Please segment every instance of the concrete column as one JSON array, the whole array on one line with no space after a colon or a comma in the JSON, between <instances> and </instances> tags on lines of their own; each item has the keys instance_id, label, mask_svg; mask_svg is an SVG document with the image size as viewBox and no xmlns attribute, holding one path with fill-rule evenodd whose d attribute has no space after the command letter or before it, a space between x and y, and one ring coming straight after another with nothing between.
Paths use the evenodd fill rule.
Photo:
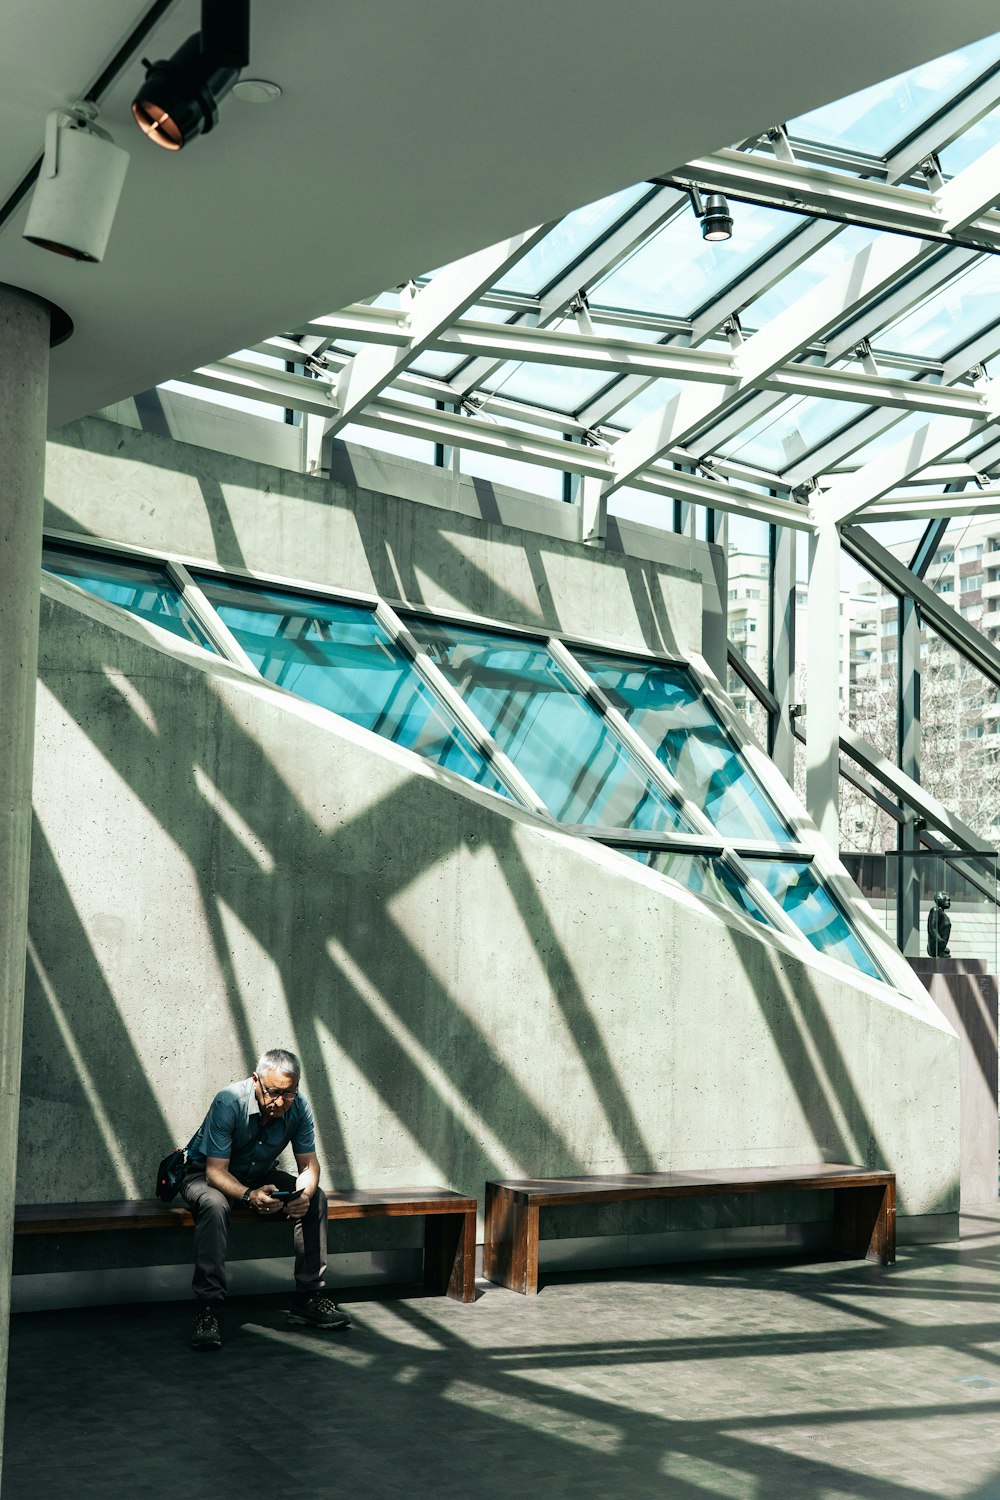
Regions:
<instances>
[{"instance_id":1,"label":"concrete column","mask_svg":"<svg viewBox=\"0 0 1000 1500\"><path fill-rule=\"evenodd\" d=\"M794 740L791 710L795 694L796 533L789 527L774 526L770 528L771 588L769 619L770 640L769 663L769 686L778 704L778 712L771 714L769 724L769 750L772 759L787 781L794 785Z\"/></svg>"},{"instance_id":2,"label":"concrete column","mask_svg":"<svg viewBox=\"0 0 1000 1500\"><path fill-rule=\"evenodd\" d=\"M15 1184L31 822L31 795L38 637L39 593L50 327L50 309L41 299L0 283L0 1462L2 1458L2 1416L6 1385L13 1209Z\"/></svg>"},{"instance_id":3,"label":"concrete column","mask_svg":"<svg viewBox=\"0 0 1000 1500\"><path fill-rule=\"evenodd\" d=\"M839 774L840 590L840 542L836 524L824 521L810 538L807 614L808 657L806 687L806 799L808 812L835 852L839 852Z\"/></svg>"}]
</instances>

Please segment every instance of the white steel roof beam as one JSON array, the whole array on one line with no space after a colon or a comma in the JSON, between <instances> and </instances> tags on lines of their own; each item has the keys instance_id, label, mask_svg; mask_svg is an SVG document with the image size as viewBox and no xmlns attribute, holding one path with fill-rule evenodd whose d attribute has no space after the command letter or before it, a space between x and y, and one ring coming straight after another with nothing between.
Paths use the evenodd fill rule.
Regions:
<instances>
[{"instance_id":1,"label":"white steel roof beam","mask_svg":"<svg viewBox=\"0 0 1000 1500\"><path fill-rule=\"evenodd\" d=\"M964 516L1000 514L1000 487L990 486L983 490L970 489L958 494L945 495L937 493L916 492L911 495L904 493L874 501L865 508L863 518L867 521L894 521L914 519L931 520L956 516Z\"/></svg>"},{"instance_id":2,"label":"white steel roof beam","mask_svg":"<svg viewBox=\"0 0 1000 1500\"><path fill-rule=\"evenodd\" d=\"M907 434L885 452L872 459L854 473L837 476L815 503L826 519L841 522L863 510L870 501L879 498L898 486L910 474L916 473L961 443L997 412L984 407L981 418L936 417L931 419L915 431Z\"/></svg>"},{"instance_id":3,"label":"white steel roof beam","mask_svg":"<svg viewBox=\"0 0 1000 1500\"><path fill-rule=\"evenodd\" d=\"M330 436L356 417L429 343L432 338L476 301L480 295L533 248L553 226L546 225L519 234L466 257L447 267L415 296L404 310L409 336L407 344L401 348L383 345L367 345L343 368L337 386L338 415L327 425L325 436Z\"/></svg>"},{"instance_id":4,"label":"white steel roof beam","mask_svg":"<svg viewBox=\"0 0 1000 1500\"><path fill-rule=\"evenodd\" d=\"M610 461L607 450L538 435L488 420L412 405L383 396L364 409L355 419L360 424L447 445L465 447L495 455L539 464L543 466L604 479L610 472Z\"/></svg>"},{"instance_id":5,"label":"white steel roof beam","mask_svg":"<svg viewBox=\"0 0 1000 1500\"><path fill-rule=\"evenodd\" d=\"M687 164L682 171L662 180L676 187L696 186L705 191L719 191L736 200L826 217L896 233L995 250L1000 249L1000 216L989 212L998 195L988 190L991 151L958 174L937 193L919 189L853 177L753 153L725 149ZM981 182L978 191L971 186L976 177Z\"/></svg>"},{"instance_id":6,"label":"white steel roof beam","mask_svg":"<svg viewBox=\"0 0 1000 1500\"><path fill-rule=\"evenodd\" d=\"M931 257L935 248L924 240L885 236L878 239L742 344L733 357L740 379L736 394L724 391L715 404L720 408L732 403L746 386L752 386L843 320L850 309L891 289L899 277ZM705 389L684 392L652 414L615 445L616 476L611 488L630 482L635 474L667 449L682 446L707 417L713 404ZM955 176L942 192L947 194L938 216L942 223L967 222L995 200L998 191L993 150ZM769 167L776 171L795 172L795 164L774 160ZM719 153L737 166L742 153ZM864 184L851 183L852 192L864 188ZM905 194L912 190L884 189Z\"/></svg>"},{"instance_id":7,"label":"white steel roof beam","mask_svg":"<svg viewBox=\"0 0 1000 1500\"><path fill-rule=\"evenodd\" d=\"M575 296L627 257L635 247L680 211L686 202L686 195L671 189L661 189L654 196L638 206L626 219L590 249L584 257L553 284L539 302L537 317L538 326L545 327L562 319ZM490 378L504 361L483 356L464 366L451 377L452 387L459 397L473 390ZM509 326L524 327L524 318Z\"/></svg>"},{"instance_id":8,"label":"white steel roof beam","mask_svg":"<svg viewBox=\"0 0 1000 1500\"><path fill-rule=\"evenodd\" d=\"M715 391L708 387L684 390L619 440L615 447L616 487L631 482L635 475L667 449L681 447L713 414L719 414L792 356L839 322L853 305L888 288L908 265L929 254L929 248L920 242L887 237L874 242L751 337L734 354L734 365L740 377L735 389Z\"/></svg>"},{"instance_id":9,"label":"white steel roof beam","mask_svg":"<svg viewBox=\"0 0 1000 1500\"><path fill-rule=\"evenodd\" d=\"M1000 383L984 382L968 389L978 404L978 415L975 410L965 419L948 416L936 417L851 474L837 475L826 489L822 503L825 513L840 521L885 495L939 459L1000 415ZM949 386L967 372L971 365L983 362L1000 351L1000 328L996 325L966 345L945 363L944 384ZM887 425L884 413L877 413L876 418L883 426ZM850 434L845 434L840 441L850 441Z\"/></svg>"}]
</instances>

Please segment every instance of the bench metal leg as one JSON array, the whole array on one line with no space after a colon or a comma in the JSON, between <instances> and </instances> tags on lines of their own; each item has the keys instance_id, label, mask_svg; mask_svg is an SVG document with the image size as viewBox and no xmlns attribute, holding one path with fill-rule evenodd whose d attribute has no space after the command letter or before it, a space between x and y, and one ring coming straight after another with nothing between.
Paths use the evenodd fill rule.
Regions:
<instances>
[{"instance_id":1,"label":"bench metal leg","mask_svg":"<svg viewBox=\"0 0 1000 1500\"><path fill-rule=\"evenodd\" d=\"M883 1186L843 1187L835 1189L834 1222L835 1238L838 1249L845 1258L861 1258L887 1265L895 1263L895 1236L896 1222L895 1183L891 1182Z\"/></svg>"},{"instance_id":2,"label":"bench metal leg","mask_svg":"<svg viewBox=\"0 0 1000 1500\"><path fill-rule=\"evenodd\" d=\"M457 1213L427 1214L424 1219L424 1284L428 1289L466 1303L474 1302L475 1296L476 1211L471 1210Z\"/></svg>"},{"instance_id":3,"label":"bench metal leg","mask_svg":"<svg viewBox=\"0 0 1000 1500\"><path fill-rule=\"evenodd\" d=\"M539 1208L508 1189L487 1184L485 1219L484 1274L489 1280L526 1295L535 1295L538 1290L538 1242Z\"/></svg>"}]
</instances>

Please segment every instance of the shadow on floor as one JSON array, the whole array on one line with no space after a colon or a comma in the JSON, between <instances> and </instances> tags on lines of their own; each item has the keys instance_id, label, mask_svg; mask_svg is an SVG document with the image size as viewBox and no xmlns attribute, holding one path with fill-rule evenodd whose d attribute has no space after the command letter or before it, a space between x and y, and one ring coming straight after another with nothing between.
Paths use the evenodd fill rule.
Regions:
<instances>
[{"instance_id":1,"label":"shadow on floor","mask_svg":"<svg viewBox=\"0 0 1000 1500\"><path fill-rule=\"evenodd\" d=\"M204 1500L239 1492L291 1491L300 1496L414 1497L647 1497L838 1497L1000 1499L1000 1326L996 1320L1000 1210L978 1212L961 1244L905 1249L894 1268L814 1261L721 1263L551 1278L535 1300L489 1286L471 1307L424 1295L339 1294L356 1322L347 1334L322 1334L286 1324L282 1296L234 1299L226 1306L224 1350L195 1356L186 1345L192 1308L184 1303L26 1314L13 1319L3 1500L25 1500L69 1487L76 1498L143 1495L152 1500Z\"/></svg>"}]
</instances>

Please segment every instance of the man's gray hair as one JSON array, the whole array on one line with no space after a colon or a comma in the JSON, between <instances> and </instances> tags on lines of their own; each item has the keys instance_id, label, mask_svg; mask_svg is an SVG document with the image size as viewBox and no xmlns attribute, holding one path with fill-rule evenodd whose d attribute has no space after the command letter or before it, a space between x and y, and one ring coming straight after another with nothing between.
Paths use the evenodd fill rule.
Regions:
<instances>
[{"instance_id":1,"label":"man's gray hair","mask_svg":"<svg viewBox=\"0 0 1000 1500\"><path fill-rule=\"evenodd\" d=\"M275 1048L264 1052L258 1059L255 1070L258 1075L268 1072L273 1072L290 1075L297 1081L301 1078L301 1066L298 1057L292 1052L285 1049Z\"/></svg>"}]
</instances>

